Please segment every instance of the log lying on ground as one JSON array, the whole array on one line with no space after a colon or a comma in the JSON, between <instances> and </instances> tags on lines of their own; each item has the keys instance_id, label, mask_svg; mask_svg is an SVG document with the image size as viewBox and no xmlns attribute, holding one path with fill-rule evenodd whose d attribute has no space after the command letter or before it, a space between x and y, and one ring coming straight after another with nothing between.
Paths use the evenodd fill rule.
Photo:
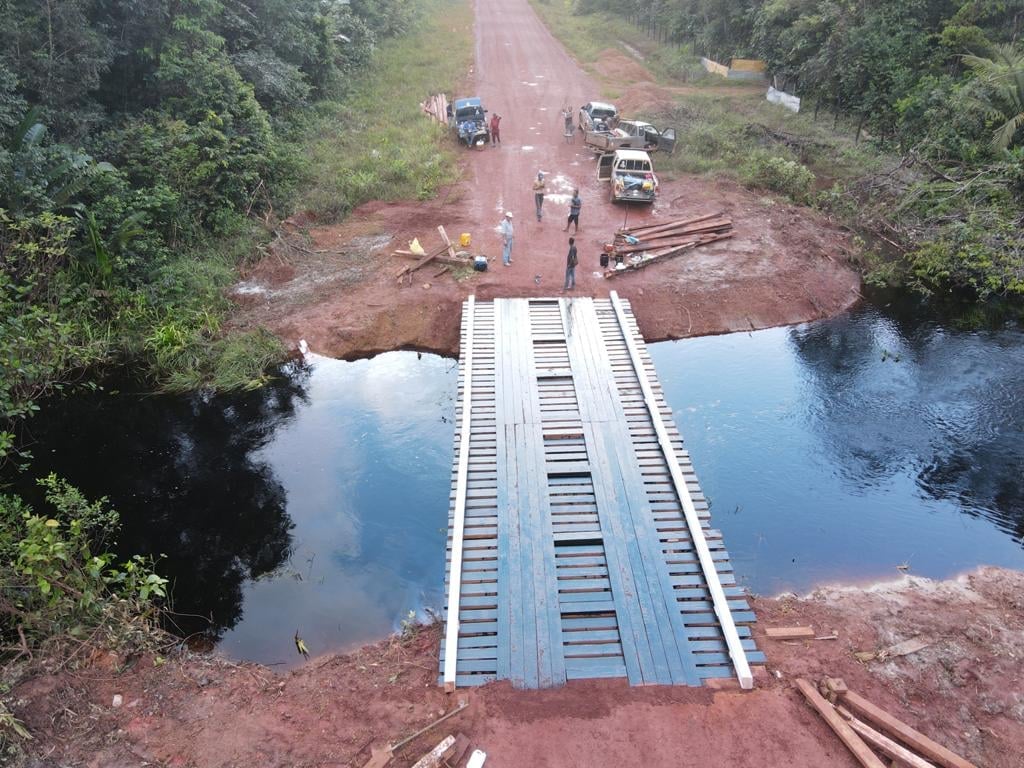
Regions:
<instances>
[{"instance_id":1,"label":"log lying on ground","mask_svg":"<svg viewBox=\"0 0 1024 768\"><path fill-rule=\"evenodd\" d=\"M732 221L719 212L696 217L628 228L621 228L616 232L612 243L606 244L605 249L615 259L623 259L621 268L610 267L604 272L606 278L622 272L643 267L653 262L677 255L686 250L731 237Z\"/></svg>"}]
</instances>

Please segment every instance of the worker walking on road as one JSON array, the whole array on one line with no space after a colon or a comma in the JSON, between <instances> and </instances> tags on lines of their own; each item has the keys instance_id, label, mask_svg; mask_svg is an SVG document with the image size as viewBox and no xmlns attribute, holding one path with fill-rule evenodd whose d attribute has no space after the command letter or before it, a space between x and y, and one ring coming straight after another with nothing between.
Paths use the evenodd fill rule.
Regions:
<instances>
[{"instance_id":1,"label":"worker walking on road","mask_svg":"<svg viewBox=\"0 0 1024 768\"><path fill-rule=\"evenodd\" d=\"M567 256L565 279L563 287L563 291L570 290L575 288L575 269L578 262L577 251L575 244L575 238L571 237L569 240L569 248Z\"/></svg>"},{"instance_id":2,"label":"worker walking on road","mask_svg":"<svg viewBox=\"0 0 1024 768\"><path fill-rule=\"evenodd\" d=\"M542 210L545 194L545 187L544 174L541 170L537 175L536 179L533 183L533 190L534 194L537 220L539 223L542 219Z\"/></svg>"},{"instance_id":3,"label":"worker walking on road","mask_svg":"<svg viewBox=\"0 0 1024 768\"><path fill-rule=\"evenodd\" d=\"M579 189L575 189L572 197L570 201L570 208L567 223L563 231L567 231L570 224L574 225L574 234L578 232L579 224L579 216L582 204L579 194Z\"/></svg>"},{"instance_id":4,"label":"worker walking on road","mask_svg":"<svg viewBox=\"0 0 1024 768\"><path fill-rule=\"evenodd\" d=\"M513 215L510 211L506 211L503 219L499 226L499 231L502 237L503 243L503 265L510 266L512 262L511 255L513 243L514 233L512 222Z\"/></svg>"},{"instance_id":5,"label":"worker walking on road","mask_svg":"<svg viewBox=\"0 0 1024 768\"><path fill-rule=\"evenodd\" d=\"M489 129L492 147L496 144L500 144L500 126L501 116L495 112L490 119Z\"/></svg>"}]
</instances>

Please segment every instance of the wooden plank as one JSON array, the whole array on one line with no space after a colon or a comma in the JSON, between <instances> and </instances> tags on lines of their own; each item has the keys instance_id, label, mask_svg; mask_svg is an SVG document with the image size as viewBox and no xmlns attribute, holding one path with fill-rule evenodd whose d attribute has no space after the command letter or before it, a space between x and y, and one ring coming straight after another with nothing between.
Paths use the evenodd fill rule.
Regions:
<instances>
[{"instance_id":1,"label":"wooden plank","mask_svg":"<svg viewBox=\"0 0 1024 768\"><path fill-rule=\"evenodd\" d=\"M854 731L868 744L906 768L935 768L934 764L913 753L909 750L857 719L847 710L841 707L836 707L837 711L849 724Z\"/></svg>"},{"instance_id":2,"label":"wooden plank","mask_svg":"<svg viewBox=\"0 0 1024 768\"><path fill-rule=\"evenodd\" d=\"M776 627L766 629L766 634L768 638L782 640L805 639L812 639L816 636L812 627Z\"/></svg>"},{"instance_id":3,"label":"wooden plank","mask_svg":"<svg viewBox=\"0 0 1024 768\"><path fill-rule=\"evenodd\" d=\"M610 299L645 399L653 423L683 509L692 542L696 550L733 663L737 678L742 689L752 689L753 677L743 649L709 548L696 510L662 417L644 365L640 358L620 300L616 291L611 291Z\"/></svg>"},{"instance_id":4,"label":"wooden plank","mask_svg":"<svg viewBox=\"0 0 1024 768\"><path fill-rule=\"evenodd\" d=\"M865 768L885 768L884 765L844 719L836 712L835 708L822 697L811 683L803 679L796 679L796 685L811 706L817 711L836 734L850 750L861 765Z\"/></svg>"},{"instance_id":5,"label":"wooden plank","mask_svg":"<svg viewBox=\"0 0 1024 768\"><path fill-rule=\"evenodd\" d=\"M977 768L972 763L949 750L852 691L848 691L839 696L839 702L849 711L894 736L930 760L945 768Z\"/></svg>"},{"instance_id":6,"label":"wooden plank","mask_svg":"<svg viewBox=\"0 0 1024 768\"><path fill-rule=\"evenodd\" d=\"M447 234L443 225L438 225L437 229L447 249L450 258L455 259L456 255L454 248Z\"/></svg>"},{"instance_id":7,"label":"wooden plank","mask_svg":"<svg viewBox=\"0 0 1024 768\"><path fill-rule=\"evenodd\" d=\"M725 212L718 212L684 220L674 220L664 223L639 226L619 229L618 233L628 234L639 237L639 233L649 234L678 226L689 225L695 224L702 221L722 217Z\"/></svg>"},{"instance_id":8,"label":"wooden plank","mask_svg":"<svg viewBox=\"0 0 1024 768\"><path fill-rule=\"evenodd\" d=\"M446 691L452 691L456 688L457 650L459 630L459 602L461 595L461 580L465 515L466 487L470 446L470 431L472 400L475 296L470 294L464 306L466 341L463 357L465 368L460 426L461 434L456 482L457 489L453 515L454 519L451 563L449 569L449 584L447 622L445 644L444 686Z\"/></svg>"}]
</instances>

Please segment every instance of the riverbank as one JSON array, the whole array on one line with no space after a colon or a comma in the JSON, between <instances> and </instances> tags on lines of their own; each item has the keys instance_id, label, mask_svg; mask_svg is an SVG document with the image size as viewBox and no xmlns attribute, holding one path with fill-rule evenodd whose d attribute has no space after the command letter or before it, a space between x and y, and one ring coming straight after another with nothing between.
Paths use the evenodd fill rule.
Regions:
<instances>
[{"instance_id":1,"label":"riverbank","mask_svg":"<svg viewBox=\"0 0 1024 768\"><path fill-rule=\"evenodd\" d=\"M586 681L555 690L523 692L501 683L446 696L437 685L438 625L343 654L322 656L285 675L255 664L236 664L216 655L185 654L167 659L96 657L78 670L33 671L7 697L14 712L34 734L18 766L45 759L48 764L95 766L150 764L165 766L363 766L373 747L401 739L466 698L469 709L397 753L392 766L409 766L446 734L460 732L489 754L489 766L601 766L680 764L681 755L699 753L705 766L856 766L853 758L792 686L795 678L843 677L854 690L982 767L1013 768L1024 751L1024 672L1024 573L983 567L953 580L938 581L909 577L863 587L829 587L803 597L754 598L758 642L769 658L753 692L742 692L729 683L719 688L629 688L619 681ZM811 625L823 640L779 641L765 639L765 627ZM922 641L922 650L885 660L861 661L854 654L877 651L913 637Z\"/></svg>"},{"instance_id":2,"label":"riverbank","mask_svg":"<svg viewBox=\"0 0 1024 768\"><path fill-rule=\"evenodd\" d=\"M461 303L471 292L480 298L558 295L562 286L569 233L563 231L571 192L578 187L583 204L576 244L579 254L575 294L601 297L613 290L630 299L645 339L650 341L785 325L836 315L859 300L860 279L850 262L857 249L846 231L821 214L772 194L748 189L731 179L672 173L662 180L658 202L651 207L612 205L607 187L596 178L596 155L577 140L567 144L562 134L561 107L586 103L611 87L630 90L638 73L629 67L610 70L597 79L584 71L536 15L527 0L477 3L474 34L478 46L475 67L463 80L464 92L475 92L490 111L503 115L500 145L459 151L460 179L430 201L367 202L340 224L323 223L315 215L299 214L285 223L292 246L281 246L246 274L232 294L241 307L234 319L235 329L267 327L292 348L303 338L315 352L349 360L400 347L456 354ZM733 236L668 261L607 280L602 278L597 257L617 227L646 220L700 215L722 211L735 222ZM396 273L410 262L390 254L418 237L428 251L440 243L438 224L453 236L467 231L472 237L472 251L490 257L489 272L445 271L433 265L416 272L411 282L396 282ZM512 266L505 268L498 262L501 246L496 227L504 211L513 212L516 231ZM541 222L534 220L532 182L538 171L546 172L548 195ZM386 157L393 149L369 135L364 150Z\"/></svg>"}]
</instances>

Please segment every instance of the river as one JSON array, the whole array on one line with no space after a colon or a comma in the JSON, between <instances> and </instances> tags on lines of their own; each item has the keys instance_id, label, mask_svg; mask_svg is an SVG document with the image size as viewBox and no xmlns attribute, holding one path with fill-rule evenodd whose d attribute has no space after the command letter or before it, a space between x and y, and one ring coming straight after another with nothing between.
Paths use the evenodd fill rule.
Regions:
<instances>
[{"instance_id":1,"label":"river","mask_svg":"<svg viewBox=\"0 0 1024 768\"><path fill-rule=\"evenodd\" d=\"M318 358L310 365L289 365L262 391L228 396L144 396L123 381L45 408L32 425L34 461L14 483L31 496L30 478L52 471L66 477L90 496L106 495L123 516L119 551L160 555L159 570L173 579L176 631L208 637L228 656L287 666L297 661L291 639L298 630L314 654L375 640L441 605L457 367L454 361L416 352L392 352L354 363ZM908 572L941 578L983 562L1024 569L1024 331L1009 322L969 330L912 300L880 298L838 318L794 327L652 344L651 354L742 584L756 592L804 591L824 582L857 582Z\"/></svg>"}]
</instances>

